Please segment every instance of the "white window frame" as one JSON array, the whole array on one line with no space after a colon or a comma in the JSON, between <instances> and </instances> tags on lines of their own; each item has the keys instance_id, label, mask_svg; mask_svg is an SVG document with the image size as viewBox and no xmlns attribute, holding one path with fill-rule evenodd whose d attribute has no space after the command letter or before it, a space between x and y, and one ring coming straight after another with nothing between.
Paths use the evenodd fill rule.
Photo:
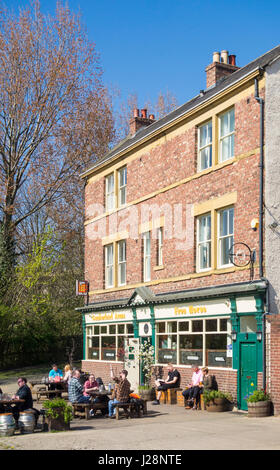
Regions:
<instances>
[{"instance_id":1,"label":"white window frame","mask_svg":"<svg viewBox=\"0 0 280 470\"><path fill-rule=\"evenodd\" d=\"M125 205L126 205L126 196L127 178L127 167L125 166L118 170L118 206L121 207ZM121 184L121 181L122 175L125 171L125 176L124 180L125 180L124 184ZM124 202L120 202L122 201L122 195L124 195Z\"/></svg>"},{"instance_id":2,"label":"white window frame","mask_svg":"<svg viewBox=\"0 0 280 470\"><path fill-rule=\"evenodd\" d=\"M114 173L112 173L105 177L105 207L106 213L115 209L115 178ZM110 181L112 181L112 188L110 188Z\"/></svg>"},{"instance_id":3,"label":"white window frame","mask_svg":"<svg viewBox=\"0 0 280 470\"><path fill-rule=\"evenodd\" d=\"M212 144L213 134L213 129L212 120L209 121L199 126L198 131L198 171L202 171L212 167L213 163L213 148ZM200 142L201 132L203 128L207 126L207 138L209 138L209 127L211 124L211 141L207 142L204 146L200 146ZM210 160L210 155L209 158L209 165L204 168L202 168L202 164L201 154L204 149L209 149L209 153L211 153L211 163Z\"/></svg>"},{"instance_id":4,"label":"white window frame","mask_svg":"<svg viewBox=\"0 0 280 470\"><path fill-rule=\"evenodd\" d=\"M125 240L122 240L118 242L117 241L118 260L118 286L122 286L126 285L126 242ZM121 271L123 266L124 266L125 275L125 279L124 282L121 282ZM122 259L121 260L120 255L122 252L121 246L124 246L124 259Z\"/></svg>"},{"instance_id":5,"label":"white window frame","mask_svg":"<svg viewBox=\"0 0 280 470\"><path fill-rule=\"evenodd\" d=\"M107 245L106 244L104 252L105 262L105 288L110 288L114 287L115 283L115 279L114 258L114 243ZM112 249L112 263L109 264L108 261L108 254L109 249ZM109 281L109 273L111 269L112 271L112 284L109 284L108 279Z\"/></svg>"},{"instance_id":6,"label":"white window frame","mask_svg":"<svg viewBox=\"0 0 280 470\"><path fill-rule=\"evenodd\" d=\"M234 265L230 262L226 264L222 264L221 262L222 258L221 254L222 244L222 240L233 237L232 238L232 242L231 246L234 242L234 206L230 206L222 209L218 211L218 226L217 239L218 247L217 245L218 259L218 268L223 268L232 266ZM233 210L233 222L232 224L233 228L233 232L229 234L229 218L228 216L227 225L227 234L223 235L220 234L221 224L221 215L226 211L231 211L229 210Z\"/></svg>"},{"instance_id":7,"label":"white window frame","mask_svg":"<svg viewBox=\"0 0 280 470\"><path fill-rule=\"evenodd\" d=\"M219 163L222 163L234 157L234 151L235 141L234 143L235 135L235 109L231 108L219 116ZM233 112L234 120L234 130L222 136L221 133L221 121L223 117L230 114L232 112ZM228 156L227 158L223 158L222 149L222 142L227 139L229 140L233 139L233 155Z\"/></svg>"},{"instance_id":8,"label":"white window frame","mask_svg":"<svg viewBox=\"0 0 280 470\"><path fill-rule=\"evenodd\" d=\"M147 282L151 280L151 232L147 232L143 233L143 282ZM149 247L149 250L147 250L147 247Z\"/></svg>"},{"instance_id":9,"label":"white window frame","mask_svg":"<svg viewBox=\"0 0 280 470\"><path fill-rule=\"evenodd\" d=\"M211 251L212 245L211 226L212 222L211 213L207 213L197 218L197 268L197 272L203 272L211 270L212 266ZM210 223L210 239L200 240L201 227L201 223L202 219L206 219L211 222ZM200 246L207 244L208 246L208 254L207 258L208 258L210 262L208 267L204 268L201 267L200 250Z\"/></svg>"}]
</instances>

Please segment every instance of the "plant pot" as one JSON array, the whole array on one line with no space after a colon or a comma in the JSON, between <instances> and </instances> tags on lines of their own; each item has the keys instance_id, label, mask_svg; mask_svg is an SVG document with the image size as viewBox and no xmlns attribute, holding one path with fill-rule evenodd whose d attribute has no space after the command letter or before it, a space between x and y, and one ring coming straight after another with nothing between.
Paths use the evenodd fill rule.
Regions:
<instances>
[{"instance_id":1,"label":"plant pot","mask_svg":"<svg viewBox=\"0 0 280 470\"><path fill-rule=\"evenodd\" d=\"M66 423L64 420L63 411L57 410L57 411L59 415L57 418L54 418L50 416L46 416L46 422L48 426L48 431L65 431L70 430L70 421Z\"/></svg>"},{"instance_id":2,"label":"plant pot","mask_svg":"<svg viewBox=\"0 0 280 470\"><path fill-rule=\"evenodd\" d=\"M221 412L230 411L232 408L232 403L227 400L228 399L222 398L215 398L215 399L206 404L206 410L209 412Z\"/></svg>"},{"instance_id":3,"label":"plant pot","mask_svg":"<svg viewBox=\"0 0 280 470\"><path fill-rule=\"evenodd\" d=\"M153 401L155 398L155 389L153 388L149 388L151 389L142 390L144 389L139 390L138 393L140 395L141 399L149 401Z\"/></svg>"},{"instance_id":4,"label":"plant pot","mask_svg":"<svg viewBox=\"0 0 280 470\"><path fill-rule=\"evenodd\" d=\"M252 403L248 402L248 417L263 417L270 416L271 414L271 401L267 400L265 401L254 402Z\"/></svg>"}]
</instances>

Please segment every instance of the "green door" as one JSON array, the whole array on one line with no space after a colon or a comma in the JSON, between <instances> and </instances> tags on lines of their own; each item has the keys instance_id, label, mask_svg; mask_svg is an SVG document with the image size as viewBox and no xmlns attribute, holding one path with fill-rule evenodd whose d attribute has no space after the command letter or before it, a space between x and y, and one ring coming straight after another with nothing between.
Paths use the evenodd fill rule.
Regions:
<instances>
[{"instance_id":1,"label":"green door","mask_svg":"<svg viewBox=\"0 0 280 470\"><path fill-rule=\"evenodd\" d=\"M240 351L239 374L239 401L241 410L247 410L248 408L246 399L257 387L257 351L256 342L248 340L249 341L243 342L241 339L240 346Z\"/></svg>"}]
</instances>

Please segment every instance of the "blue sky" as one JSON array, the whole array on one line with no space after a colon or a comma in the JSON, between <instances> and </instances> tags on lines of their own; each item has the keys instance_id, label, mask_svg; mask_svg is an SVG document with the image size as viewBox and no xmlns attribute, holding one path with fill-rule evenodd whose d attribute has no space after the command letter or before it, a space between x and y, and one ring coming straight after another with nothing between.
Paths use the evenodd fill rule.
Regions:
<instances>
[{"instance_id":1,"label":"blue sky","mask_svg":"<svg viewBox=\"0 0 280 470\"><path fill-rule=\"evenodd\" d=\"M212 52L226 49L231 54L236 54L237 66L243 66L280 43L280 0L255 1L185 0L141 0L141 2L130 0L68 0L69 7L75 11L80 7L90 39L94 41L100 54L104 72L104 81L106 85L119 88L123 99L130 93L138 93L140 109L146 100L154 101L159 92L171 91L177 98L179 104L186 102L206 87L205 67L212 62ZM56 4L56 0L40 0L43 11L53 12ZM23 0L7 0L3 3L10 6L25 5L29 1Z\"/></svg>"}]
</instances>

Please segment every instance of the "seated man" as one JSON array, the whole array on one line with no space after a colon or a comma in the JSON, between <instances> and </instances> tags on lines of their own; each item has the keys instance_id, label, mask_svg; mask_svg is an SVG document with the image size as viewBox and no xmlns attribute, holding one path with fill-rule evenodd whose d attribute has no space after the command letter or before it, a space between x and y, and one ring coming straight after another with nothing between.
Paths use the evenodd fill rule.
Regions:
<instances>
[{"instance_id":1,"label":"seated man","mask_svg":"<svg viewBox=\"0 0 280 470\"><path fill-rule=\"evenodd\" d=\"M81 375L79 370L78 369L73 372L73 373L68 385L68 397L70 402L73 403L90 403L91 399L90 395L85 396L84 393L83 385L81 384L79 380Z\"/></svg>"},{"instance_id":2,"label":"seated man","mask_svg":"<svg viewBox=\"0 0 280 470\"><path fill-rule=\"evenodd\" d=\"M122 370L119 375L119 378L114 376L112 368L111 369L111 377L116 383L115 392L115 396L113 399L108 402L109 416L111 419L115 418L116 410L114 406L115 403L126 403L129 401L130 387L131 387L130 383L127 379L127 375L129 373L125 370Z\"/></svg>"},{"instance_id":3,"label":"seated man","mask_svg":"<svg viewBox=\"0 0 280 470\"><path fill-rule=\"evenodd\" d=\"M151 404L155 405L159 405L160 403L160 398L162 391L165 391L170 388L175 388L180 387L180 373L176 370L170 362L167 367L168 374L166 380L160 380L160 379L155 381L155 384L157 388L157 396L156 400Z\"/></svg>"},{"instance_id":4,"label":"seated man","mask_svg":"<svg viewBox=\"0 0 280 470\"><path fill-rule=\"evenodd\" d=\"M192 380L187 389L182 392L182 394L185 398L186 400L190 400L191 405L193 409L197 409L197 403L199 399L201 390L201 385L203 381L203 374L202 372L197 365L193 365L195 366L192 366L193 371Z\"/></svg>"},{"instance_id":5,"label":"seated man","mask_svg":"<svg viewBox=\"0 0 280 470\"><path fill-rule=\"evenodd\" d=\"M53 364L51 371L49 373L49 382L50 382L49 386L49 390L63 390L63 385L59 383L62 382L63 378L63 373L58 367L56 364ZM61 393L57 396L61 397Z\"/></svg>"},{"instance_id":6,"label":"seated man","mask_svg":"<svg viewBox=\"0 0 280 470\"><path fill-rule=\"evenodd\" d=\"M22 403L15 404L12 409L12 412L15 419L16 423L18 423L19 415L20 412L28 410L32 410L34 412L35 418L35 425L37 425L37 421L40 413L37 409L33 408L33 400L31 391L27 384L27 379L24 377L20 377L17 382L19 387L15 395L12 396L13 399L21 399L25 401Z\"/></svg>"}]
</instances>

